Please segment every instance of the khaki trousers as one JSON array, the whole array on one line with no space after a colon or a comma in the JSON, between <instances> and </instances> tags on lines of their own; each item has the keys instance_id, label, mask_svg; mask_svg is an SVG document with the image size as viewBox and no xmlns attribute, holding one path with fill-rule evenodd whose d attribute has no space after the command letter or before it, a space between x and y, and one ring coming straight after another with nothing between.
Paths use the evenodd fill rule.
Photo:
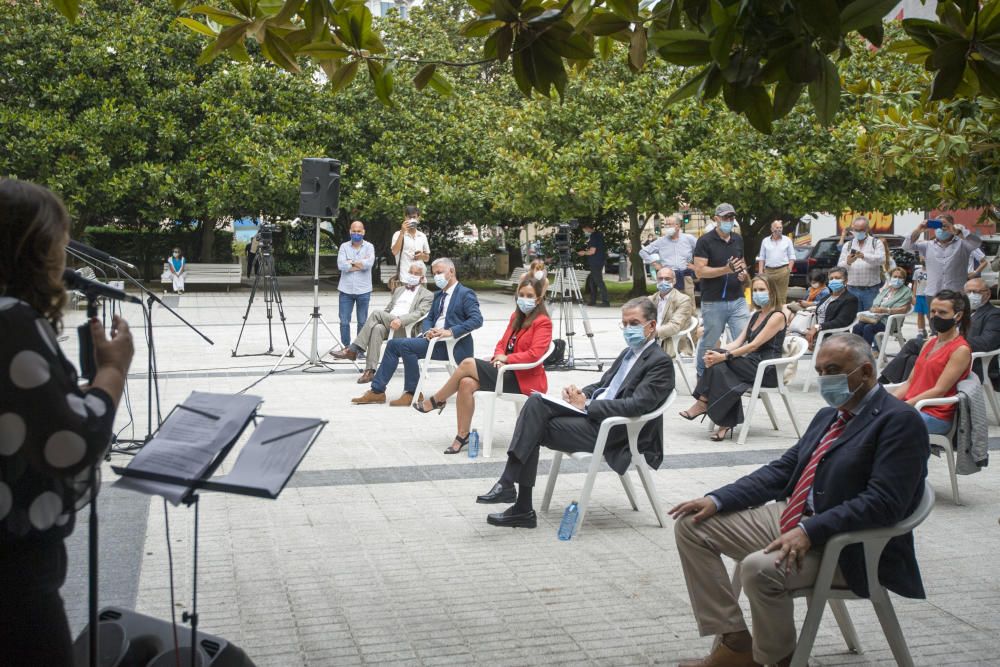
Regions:
<instances>
[{"instance_id":1,"label":"khaki trousers","mask_svg":"<svg viewBox=\"0 0 1000 667\"><path fill-rule=\"evenodd\" d=\"M365 368L373 370L377 369L383 343L393 332L389 327L390 323L397 318L384 309L370 313L364 325L351 343L365 351Z\"/></svg>"},{"instance_id":2,"label":"khaki trousers","mask_svg":"<svg viewBox=\"0 0 1000 667\"><path fill-rule=\"evenodd\" d=\"M693 522L689 516L675 522L675 538L693 611L702 637L747 630L746 624L722 556L726 556L740 563L740 578L751 612L754 660L760 664L774 664L794 653L797 635L794 621L794 602L788 591L810 586L814 583L820 566L822 552L814 549L807 554L801 567L786 575L784 567L775 567L776 553L764 554L762 550L780 536L779 521L785 502L778 502L743 511L718 514L700 523ZM834 584L845 585L838 568Z\"/></svg>"},{"instance_id":3,"label":"khaki trousers","mask_svg":"<svg viewBox=\"0 0 1000 667\"><path fill-rule=\"evenodd\" d=\"M777 292L778 304L782 307L787 301L787 296L790 274L789 268L787 265L777 268L765 267L765 275L771 279L775 284Z\"/></svg>"}]
</instances>

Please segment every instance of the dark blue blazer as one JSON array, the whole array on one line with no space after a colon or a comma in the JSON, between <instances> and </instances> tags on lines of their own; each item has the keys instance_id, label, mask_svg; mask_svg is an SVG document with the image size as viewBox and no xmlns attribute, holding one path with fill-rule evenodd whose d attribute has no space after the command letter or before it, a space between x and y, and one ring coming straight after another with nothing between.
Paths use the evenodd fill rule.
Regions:
<instances>
[{"instance_id":1,"label":"dark blue blazer","mask_svg":"<svg viewBox=\"0 0 1000 667\"><path fill-rule=\"evenodd\" d=\"M473 290L464 286L460 283L456 283L445 317L445 328L450 330L455 338L479 328L484 324L477 295ZM444 292L439 290L435 295L428 315L423 322L422 329L425 333L434 327L437 320L440 316ZM454 348L454 357L456 362L460 362L466 358L474 356L473 336L469 336L457 343ZM447 355L444 346L436 346L433 358L447 359Z\"/></svg>"},{"instance_id":2,"label":"dark blue blazer","mask_svg":"<svg viewBox=\"0 0 1000 667\"><path fill-rule=\"evenodd\" d=\"M900 521L912 513L921 500L930 449L927 429L917 411L879 387L863 411L855 416L818 465L813 487L815 515L802 521L813 545L821 546L838 533L889 526ZM837 410L823 407L817 414L800 440L779 459L731 484L711 493L720 501L722 511L735 511L789 498L814 450L835 419ZM878 569L881 584L904 597L921 598L925 595L910 533L890 540L881 557ZM840 568L853 593L865 597L869 596L862 546L856 544L844 548L839 560Z\"/></svg>"}]
</instances>

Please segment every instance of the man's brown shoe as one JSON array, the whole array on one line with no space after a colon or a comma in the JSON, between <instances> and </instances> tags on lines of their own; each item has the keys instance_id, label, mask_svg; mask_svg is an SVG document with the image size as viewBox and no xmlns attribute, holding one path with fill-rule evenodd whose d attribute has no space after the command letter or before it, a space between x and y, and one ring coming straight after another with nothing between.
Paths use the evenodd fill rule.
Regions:
<instances>
[{"instance_id":1,"label":"man's brown shoe","mask_svg":"<svg viewBox=\"0 0 1000 667\"><path fill-rule=\"evenodd\" d=\"M371 383L375 375L375 371L372 369L366 369L358 379L357 382L359 384L367 384Z\"/></svg>"},{"instance_id":2,"label":"man's brown shoe","mask_svg":"<svg viewBox=\"0 0 1000 667\"><path fill-rule=\"evenodd\" d=\"M399 398L394 400L389 403L390 406L397 407L406 407L410 405L413 401L413 394L409 392L404 392Z\"/></svg>"},{"instance_id":3,"label":"man's brown shoe","mask_svg":"<svg viewBox=\"0 0 1000 667\"><path fill-rule=\"evenodd\" d=\"M698 660L683 661L678 663L678 667L760 667L758 663L754 662L752 652L736 652L719 642L719 645L707 656Z\"/></svg>"},{"instance_id":4,"label":"man's brown shoe","mask_svg":"<svg viewBox=\"0 0 1000 667\"><path fill-rule=\"evenodd\" d=\"M334 359L345 360L355 361L357 358L357 353L352 350L347 348L330 353Z\"/></svg>"},{"instance_id":5,"label":"man's brown shoe","mask_svg":"<svg viewBox=\"0 0 1000 667\"><path fill-rule=\"evenodd\" d=\"M352 399L352 403L360 405L371 404L384 404L386 401L386 393L378 393L368 390L365 394L358 398Z\"/></svg>"}]
</instances>

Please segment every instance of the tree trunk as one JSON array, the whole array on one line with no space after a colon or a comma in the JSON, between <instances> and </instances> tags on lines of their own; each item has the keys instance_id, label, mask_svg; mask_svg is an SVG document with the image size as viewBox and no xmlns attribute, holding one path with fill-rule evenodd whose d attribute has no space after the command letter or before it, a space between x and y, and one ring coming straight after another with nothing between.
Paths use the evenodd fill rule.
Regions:
<instances>
[{"instance_id":1,"label":"tree trunk","mask_svg":"<svg viewBox=\"0 0 1000 667\"><path fill-rule=\"evenodd\" d=\"M641 231L638 218L638 208L635 204L631 204L626 208L629 221L629 232L630 250L629 257L632 267L633 287L630 292L630 296L645 296L647 292L646 278L639 252L642 247L641 240ZM620 260L619 265L619 271L624 270Z\"/></svg>"},{"instance_id":2,"label":"tree trunk","mask_svg":"<svg viewBox=\"0 0 1000 667\"><path fill-rule=\"evenodd\" d=\"M214 256L215 228L214 221L203 220L201 224L201 244L199 256L199 261L203 263L211 263Z\"/></svg>"},{"instance_id":3,"label":"tree trunk","mask_svg":"<svg viewBox=\"0 0 1000 667\"><path fill-rule=\"evenodd\" d=\"M511 270L524 265L524 260L519 237L521 228L518 227L510 230L502 227L509 259L509 266Z\"/></svg>"}]
</instances>

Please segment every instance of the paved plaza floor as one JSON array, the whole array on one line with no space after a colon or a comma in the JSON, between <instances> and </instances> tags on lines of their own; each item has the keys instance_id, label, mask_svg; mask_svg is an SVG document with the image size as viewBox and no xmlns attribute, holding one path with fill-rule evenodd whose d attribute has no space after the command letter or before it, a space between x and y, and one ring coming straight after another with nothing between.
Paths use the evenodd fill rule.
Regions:
<instances>
[{"instance_id":1,"label":"paved plaza floor","mask_svg":"<svg viewBox=\"0 0 1000 667\"><path fill-rule=\"evenodd\" d=\"M564 507L578 495L585 478L579 466L560 475L551 507L535 530L494 528L484 519L496 506L477 505L474 497L488 490L499 474L514 423L513 408L499 406L493 458L443 455L456 430L453 401L442 415L421 415L408 408L351 405L350 398L364 392L351 365L339 362L334 373L288 372L269 376L249 391L263 398L266 414L324 418L329 423L277 501L205 493L202 497L198 611L202 630L237 643L260 666L395 664L430 665L616 665L667 664L708 651L711 639L697 637L670 524L661 529L640 488L639 512L632 511L618 481L609 470L598 475L583 532L568 543L555 536ZM933 513L916 534L917 552L929 596L925 601L892 597L917 665L1000 665L1000 483L993 468L959 480L965 507L952 504L945 461L932 457L929 478L939 497ZM278 358L232 356L249 295L245 293L188 293L179 298L176 310L216 342L212 347L158 306L154 314L160 400L164 413L191 391L237 392L261 377ZM106 466L101 498L102 601L168 620L171 612L164 501L108 487L116 475ZM777 404L780 430L774 431L760 408L746 444L709 442L707 427L675 416L692 400L680 381L679 395L665 422L665 461L654 475L657 493L665 506L703 494L777 457L796 440L787 413ZM865 650L860 656L847 653L830 613L825 616L811 661L815 665L891 664L893 659L868 602L848 603ZM192 511L168 507L178 618L190 606ZM86 517L82 517L70 544L71 573L64 591L74 633L86 625ZM125 306L137 338L129 392L136 436L145 433L147 398L145 375L147 349L136 306ZM480 296L486 323L475 335L477 356L489 356L511 313L513 297L489 292ZM623 346L616 309L588 309L599 354L609 363ZM264 303L253 304L239 353L263 352L268 348ZM289 336L297 334L311 311L312 293L285 293L284 306ZM804 359L793 387L793 406L803 426L823 404L816 391L802 395L801 378L811 361ZM598 380L595 371L550 372L549 392ZM337 295L327 287L321 294L321 310L336 333ZM536 503L538 507L552 453L543 449ZM581 361L591 357L589 340L578 334L576 352ZM133 432L124 404L117 417L124 438ZM285 338L275 311L272 331L279 350ZM402 390L401 370L388 389L390 400ZM84 318L78 312L65 318L67 332ZM321 347L328 350L333 340L321 329ZM386 304L388 293L373 297L373 308ZM446 376L437 370L430 383L435 389ZM75 336L63 344L75 356ZM114 455L112 463L128 463L125 455Z\"/></svg>"}]
</instances>

